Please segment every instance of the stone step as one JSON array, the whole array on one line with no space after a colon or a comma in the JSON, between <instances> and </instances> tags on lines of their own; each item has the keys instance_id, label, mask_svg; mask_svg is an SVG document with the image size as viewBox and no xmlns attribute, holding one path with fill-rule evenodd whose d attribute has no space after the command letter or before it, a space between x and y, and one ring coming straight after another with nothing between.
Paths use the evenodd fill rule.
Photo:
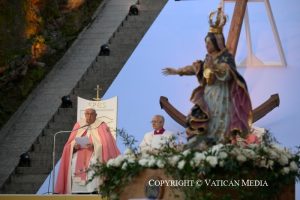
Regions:
<instances>
[{"instance_id":1,"label":"stone step","mask_svg":"<svg viewBox=\"0 0 300 200\"><path fill-rule=\"evenodd\" d=\"M52 154L52 152L37 152L31 151L33 152L29 152L31 162L40 161L46 161L51 160ZM30 165L33 166L35 165Z\"/></svg>"},{"instance_id":2,"label":"stone step","mask_svg":"<svg viewBox=\"0 0 300 200\"><path fill-rule=\"evenodd\" d=\"M121 28L118 32L116 32L114 37L112 41L113 44L114 42L114 40L119 39L132 41L136 39L140 38L144 35L144 31L141 31L143 30L137 27L135 28L129 28L129 27L127 28L123 27L125 28Z\"/></svg>"},{"instance_id":3,"label":"stone step","mask_svg":"<svg viewBox=\"0 0 300 200\"><path fill-rule=\"evenodd\" d=\"M85 88L87 83L90 83L94 81L94 85L95 87L98 83L102 87L113 78L112 76L118 73L124 65L125 63L122 65L113 65L109 67L111 68L106 67L105 69L100 69L94 70L94 76L92 76L88 79L83 82L82 83L78 88Z\"/></svg>"},{"instance_id":4,"label":"stone step","mask_svg":"<svg viewBox=\"0 0 300 200\"><path fill-rule=\"evenodd\" d=\"M62 129L59 127L50 128L46 128L43 130L43 134L42 134L37 138L39 139L41 137L48 136L52 136L52 138L54 134L59 131L66 130L72 130L73 126L74 125L67 127L65 128L67 129Z\"/></svg>"},{"instance_id":5,"label":"stone step","mask_svg":"<svg viewBox=\"0 0 300 200\"><path fill-rule=\"evenodd\" d=\"M36 145L41 145L41 147L45 146L45 148L49 147L51 145L52 148L54 137L54 136L49 134L49 135L42 136L38 137L37 141L33 144ZM60 133L56 135L56 144L60 144L65 142L65 140L69 138L70 133L66 132L68 133ZM57 130L56 134L58 132Z\"/></svg>"},{"instance_id":6,"label":"stone step","mask_svg":"<svg viewBox=\"0 0 300 200\"><path fill-rule=\"evenodd\" d=\"M52 152L53 147L52 147L53 145L49 143L47 146L40 144L34 144L33 147L33 151L36 152L47 153Z\"/></svg>"},{"instance_id":7,"label":"stone step","mask_svg":"<svg viewBox=\"0 0 300 200\"><path fill-rule=\"evenodd\" d=\"M68 127L72 126L74 124L74 120L70 120L68 121L64 121L66 122L62 121L50 122L48 125L49 128L60 128L62 130L70 130Z\"/></svg>"},{"instance_id":8,"label":"stone step","mask_svg":"<svg viewBox=\"0 0 300 200\"><path fill-rule=\"evenodd\" d=\"M128 53L133 51L136 47L138 45L136 44L140 42L141 38L139 39L135 42L128 41L128 43L124 41L125 42L121 41L117 42L119 43L114 43L110 45L111 52L111 56L117 55L121 55L125 56L122 58L128 58Z\"/></svg>"},{"instance_id":9,"label":"stone step","mask_svg":"<svg viewBox=\"0 0 300 200\"><path fill-rule=\"evenodd\" d=\"M60 113L69 114L73 114L73 109L71 108L59 108L57 113L60 114Z\"/></svg>"},{"instance_id":10,"label":"stone step","mask_svg":"<svg viewBox=\"0 0 300 200\"><path fill-rule=\"evenodd\" d=\"M71 114L73 115L55 115L51 121L50 120L49 125L55 123L67 123L65 124L74 123L76 120L76 114Z\"/></svg>"},{"instance_id":11,"label":"stone step","mask_svg":"<svg viewBox=\"0 0 300 200\"><path fill-rule=\"evenodd\" d=\"M46 178L49 175L45 174L30 174L26 175L24 174L22 175L16 174L11 177L11 183L23 183L38 184L42 183Z\"/></svg>"},{"instance_id":12,"label":"stone step","mask_svg":"<svg viewBox=\"0 0 300 200\"><path fill-rule=\"evenodd\" d=\"M9 184L4 188L3 193L4 194L35 194L41 186L42 182L40 183L36 183L32 182L30 183L13 183ZM5 189L6 188L8 189Z\"/></svg>"},{"instance_id":13,"label":"stone step","mask_svg":"<svg viewBox=\"0 0 300 200\"><path fill-rule=\"evenodd\" d=\"M145 23L147 23L147 21L137 21L129 22L131 21L126 21L126 23L124 23L123 27L126 29L139 29L140 31L144 31L144 33L146 29L150 27L150 25L145 26Z\"/></svg>"},{"instance_id":14,"label":"stone step","mask_svg":"<svg viewBox=\"0 0 300 200\"><path fill-rule=\"evenodd\" d=\"M123 34L128 35L130 33L134 33L133 35L129 35L130 38L133 38L140 37L143 32L144 34L145 30L146 32L145 27L141 26L133 26L132 24L128 24L123 26L115 32L113 36L112 36L113 38L120 37L124 38Z\"/></svg>"},{"instance_id":15,"label":"stone step","mask_svg":"<svg viewBox=\"0 0 300 200\"><path fill-rule=\"evenodd\" d=\"M120 72L121 68L110 68L112 69L107 69L106 72L102 72L102 75L92 77L88 80L84 81L81 86L79 86L76 90L77 92L81 90L91 90L89 91L93 94L95 94L95 90L94 89L98 83L98 85L103 88L102 89L99 94L103 94L103 90L108 87L107 84L110 84L115 77L114 76L118 74Z\"/></svg>"},{"instance_id":16,"label":"stone step","mask_svg":"<svg viewBox=\"0 0 300 200\"><path fill-rule=\"evenodd\" d=\"M127 60L122 60L122 62L116 62L108 63L102 62L96 63L94 64L94 68L87 73L88 74L90 74L87 76L79 82L78 87L80 87L84 86L85 83L94 78L96 81L100 81L98 79L99 77L104 78L108 77L106 76L111 76L110 74L117 69L119 69L123 67Z\"/></svg>"},{"instance_id":17,"label":"stone step","mask_svg":"<svg viewBox=\"0 0 300 200\"><path fill-rule=\"evenodd\" d=\"M142 7L146 7L148 9L152 8L159 9L159 10L166 4L167 0L149 0L151 1L147 0L139 0L139 2L141 6Z\"/></svg>"},{"instance_id":18,"label":"stone step","mask_svg":"<svg viewBox=\"0 0 300 200\"><path fill-rule=\"evenodd\" d=\"M96 69L100 66L107 66L107 65L109 66L113 64L120 64L124 63L127 59L126 57L122 56L118 57L114 56L98 56L95 63L93 63L93 68L91 69Z\"/></svg>"},{"instance_id":19,"label":"stone step","mask_svg":"<svg viewBox=\"0 0 300 200\"><path fill-rule=\"evenodd\" d=\"M48 153L52 155L53 149L53 143L51 142L52 143L47 145L41 144L35 144L33 145L34 150L32 152L40 153L44 154L48 154ZM58 152L62 151L63 147L66 143L67 139L65 140L57 140L56 143L56 152ZM39 159L38 157L37 159Z\"/></svg>"},{"instance_id":20,"label":"stone step","mask_svg":"<svg viewBox=\"0 0 300 200\"><path fill-rule=\"evenodd\" d=\"M52 169L52 165L48 166L41 166L25 167L17 167L16 169L16 173L19 174L46 174L48 175Z\"/></svg>"},{"instance_id":21,"label":"stone step","mask_svg":"<svg viewBox=\"0 0 300 200\"><path fill-rule=\"evenodd\" d=\"M152 24L153 20L153 16L148 15L144 13L140 13L142 14L138 16L132 16L128 18L124 21L122 25L123 25L122 28L125 27L134 25L138 25L140 27L145 27L146 24L146 28L147 27Z\"/></svg>"},{"instance_id":22,"label":"stone step","mask_svg":"<svg viewBox=\"0 0 300 200\"><path fill-rule=\"evenodd\" d=\"M133 32L138 34L146 32L150 25L148 23L150 22L147 20L142 21L140 20L134 20L130 19L123 22L119 28L115 33L115 35L121 36L120 32L121 33L124 33Z\"/></svg>"},{"instance_id":23,"label":"stone step","mask_svg":"<svg viewBox=\"0 0 300 200\"><path fill-rule=\"evenodd\" d=\"M98 56L95 60L91 66L91 67L87 72L87 77L84 77L84 79L88 77L89 73L89 72L93 72L93 70L98 69L103 66L107 66L108 64L108 66L112 64L117 65L115 64L120 64L124 62L124 58L122 59L116 59L116 57L106 56Z\"/></svg>"},{"instance_id":24,"label":"stone step","mask_svg":"<svg viewBox=\"0 0 300 200\"><path fill-rule=\"evenodd\" d=\"M131 20L131 19L135 20L146 19L151 18L151 19L155 18L154 15L155 15L159 12L157 10L149 9L149 8L148 6L146 11L143 6L138 7L140 8L139 11L140 11L138 15L132 15L127 18L127 20Z\"/></svg>"}]
</instances>

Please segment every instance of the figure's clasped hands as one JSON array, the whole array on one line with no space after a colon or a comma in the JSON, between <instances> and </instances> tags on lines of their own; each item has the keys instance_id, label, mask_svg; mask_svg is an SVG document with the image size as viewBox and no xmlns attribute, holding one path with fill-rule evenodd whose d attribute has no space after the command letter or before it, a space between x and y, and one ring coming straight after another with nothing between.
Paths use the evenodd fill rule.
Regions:
<instances>
[{"instance_id":1,"label":"figure's clasped hands","mask_svg":"<svg viewBox=\"0 0 300 200\"><path fill-rule=\"evenodd\" d=\"M198 60L194 61L192 65L198 68L200 68L200 67L203 62L201 60Z\"/></svg>"}]
</instances>

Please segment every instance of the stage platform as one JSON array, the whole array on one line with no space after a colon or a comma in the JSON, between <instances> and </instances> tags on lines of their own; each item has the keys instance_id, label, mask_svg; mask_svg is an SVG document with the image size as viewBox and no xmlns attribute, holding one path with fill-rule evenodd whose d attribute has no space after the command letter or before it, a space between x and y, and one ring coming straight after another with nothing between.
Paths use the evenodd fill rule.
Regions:
<instances>
[{"instance_id":1,"label":"stage platform","mask_svg":"<svg viewBox=\"0 0 300 200\"><path fill-rule=\"evenodd\" d=\"M0 200L107 200L107 198L102 198L101 196L97 195L38 195L30 194L32 195L26 194L21 195L23 194L16 195L12 194L8 194L6 195L0 195Z\"/></svg>"}]
</instances>

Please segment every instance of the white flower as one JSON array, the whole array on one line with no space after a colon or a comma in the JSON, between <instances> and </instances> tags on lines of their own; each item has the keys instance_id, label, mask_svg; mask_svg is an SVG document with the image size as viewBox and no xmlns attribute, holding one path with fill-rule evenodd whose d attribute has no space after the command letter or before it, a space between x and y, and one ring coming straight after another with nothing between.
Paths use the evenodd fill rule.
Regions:
<instances>
[{"instance_id":1,"label":"white flower","mask_svg":"<svg viewBox=\"0 0 300 200\"><path fill-rule=\"evenodd\" d=\"M236 147L235 147L231 150L231 154L236 156L240 154L240 149Z\"/></svg>"},{"instance_id":2,"label":"white flower","mask_svg":"<svg viewBox=\"0 0 300 200\"><path fill-rule=\"evenodd\" d=\"M217 157L215 156L208 156L207 155L206 160L212 167L215 167L218 163Z\"/></svg>"},{"instance_id":3,"label":"white flower","mask_svg":"<svg viewBox=\"0 0 300 200\"><path fill-rule=\"evenodd\" d=\"M288 157L282 154L279 159L278 162L283 166L288 164Z\"/></svg>"},{"instance_id":4,"label":"white flower","mask_svg":"<svg viewBox=\"0 0 300 200\"><path fill-rule=\"evenodd\" d=\"M177 165L178 169L182 170L180 169L184 169L182 168L184 167L186 162L184 161L186 160L182 160L178 163L178 167Z\"/></svg>"},{"instance_id":5,"label":"white flower","mask_svg":"<svg viewBox=\"0 0 300 200\"><path fill-rule=\"evenodd\" d=\"M109 159L106 164L108 168L109 167L113 166L114 159Z\"/></svg>"},{"instance_id":6,"label":"white flower","mask_svg":"<svg viewBox=\"0 0 300 200\"><path fill-rule=\"evenodd\" d=\"M284 155L289 159L293 158L292 157L292 155L290 151L286 148L284 148L276 144L272 144L272 148L280 155Z\"/></svg>"},{"instance_id":7,"label":"white flower","mask_svg":"<svg viewBox=\"0 0 300 200\"><path fill-rule=\"evenodd\" d=\"M223 159L227 158L228 156L228 154L227 153L222 151L223 152L221 152L218 154L218 158Z\"/></svg>"},{"instance_id":8,"label":"white flower","mask_svg":"<svg viewBox=\"0 0 300 200\"><path fill-rule=\"evenodd\" d=\"M156 163L157 167L162 168L164 168L165 164L165 162L163 160L159 159L159 161L158 159Z\"/></svg>"},{"instance_id":9,"label":"white flower","mask_svg":"<svg viewBox=\"0 0 300 200\"><path fill-rule=\"evenodd\" d=\"M113 159L111 159L106 163L107 167L119 167L123 161L124 159L125 158L121 155L119 155L119 156Z\"/></svg>"},{"instance_id":10,"label":"white flower","mask_svg":"<svg viewBox=\"0 0 300 200\"><path fill-rule=\"evenodd\" d=\"M240 154L238 155L237 156L237 160L240 162L245 162L247 159L244 155Z\"/></svg>"},{"instance_id":11,"label":"white flower","mask_svg":"<svg viewBox=\"0 0 300 200\"><path fill-rule=\"evenodd\" d=\"M251 149L243 149L242 152L245 157L253 160L256 158L256 153Z\"/></svg>"},{"instance_id":12,"label":"white flower","mask_svg":"<svg viewBox=\"0 0 300 200\"><path fill-rule=\"evenodd\" d=\"M273 168L274 162L273 160L268 160L267 167L271 169Z\"/></svg>"},{"instance_id":13,"label":"white flower","mask_svg":"<svg viewBox=\"0 0 300 200\"><path fill-rule=\"evenodd\" d=\"M297 172L298 171L298 167L295 161L290 162L290 165L289 166L291 171Z\"/></svg>"},{"instance_id":14,"label":"white flower","mask_svg":"<svg viewBox=\"0 0 300 200\"><path fill-rule=\"evenodd\" d=\"M274 151L270 149L270 151L268 152L271 159L275 160L276 158L276 161L279 157L278 153L277 153Z\"/></svg>"},{"instance_id":15,"label":"white flower","mask_svg":"<svg viewBox=\"0 0 300 200\"><path fill-rule=\"evenodd\" d=\"M290 151L286 151L286 155L290 160L293 156L292 153Z\"/></svg>"},{"instance_id":16,"label":"white flower","mask_svg":"<svg viewBox=\"0 0 300 200\"><path fill-rule=\"evenodd\" d=\"M196 166L200 164L201 161L206 159L205 155L204 154L204 153L195 152L194 157L193 159L196 165Z\"/></svg>"},{"instance_id":17,"label":"white flower","mask_svg":"<svg viewBox=\"0 0 300 200\"><path fill-rule=\"evenodd\" d=\"M128 163L135 163L135 159L131 157L132 158L127 159Z\"/></svg>"},{"instance_id":18,"label":"white flower","mask_svg":"<svg viewBox=\"0 0 300 200\"><path fill-rule=\"evenodd\" d=\"M125 155L132 155L133 153L133 151L129 148L127 148L124 152Z\"/></svg>"},{"instance_id":19,"label":"white flower","mask_svg":"<svg viewBox=\"0 0 300 200\"><path fill-rule=\"evenodd\" d=\"M142 153L141 158L143 158L147 159L151 156L148 152L144 151L140 152Z\"/></svg>"},{"instance_id":20,"label":"white flower","mask_svg":"<svg viewBox=\"0 0 300 200\"><path fill-rule=\"evenodd\" d=\"M99 186L103 185L104 183L104 182L103 178L99 178Z\"/></svg>"},{"instance_id":21,"label":"white flower","mask_svg":"<svg viewBox=\"0 0 300 200\"><path fill-rule=\"evenodd\" d=\"M119 156L115 158L113 164L112 162L112 166L119 167L123 161L124 159L125 158L121 155L119 155Z\"/></svg>"},{"instance_id":22,"label":"white flower","mask_svg":"<svg viewBox=\"0 0 300 200\"><path fill-rule=\"evenodd\" d=\"M144 158L143 158L138 161L139 165L144 166L142 167L146 167L148 164L148 160Z\"/></svg>"},{"instance_id":23,"label":"white flower","mask_svg":"<svg viewBox=\"0 0 300 200\"><path fill-rule=\"evenodd\" d=\"M185 150L182 154L184 155L182 156L186 156L185 157L191 153L191 151L192 150L189 149Z\"/></svg>"},{"instance_id":24,"label":"white flower","mask_svg":"<svg viewBox=\"0 0 300 200\"><path fill-rule=\"evenodd\" d=\"M220 167L224 167L225 164L223 160L222 159L219 163L219 165Z\"/></svg>"},{"instance_id":25,"label":"white flower","mask_svg":"<svg viewBox=\"0 0 300 200\"><path fill-rule=\"evenodd\" d=\"M171 157L168 159L170 165L173 166L177 165L177 163L180 159L181 157L179 155L175 155Z\"/></svg>"},{"instance_id":26,"label":"white flower","mask_svg":"<svg viewBox=\"0 0 300 200\"><path fill-rule=\"evenodd\" d=\"M194 160L190 160L190 166L194 168L196 165L195 166L195 161Z\"/></svg>"},{"instance_id":27,"label":"white flower","mask_svg":"<svg viewBox=\"0 0 300 200\"><path fill-rule=\"evenodd\" d=\"M260 167L263 167L267 168L267 161L264 159L262 159L259 164Z\"/></svg>"},{"instance_id":28,"label":"white flower","mask_svg":"<svg viewBox=\"0 0 300 200\"><path fill-rule=\"evenodd\" d=\"M124 162L122 166L122 170L126 170L128 165L127 162Z\"/></svg>"},{"instance_id":29,"label":"white flower","mask_svg":"<svg viewBox=\"0 0 300 200\"><path fill-rule=\"evenodd\" d=\"M251 149L255 149L259 147L261 145L257 144L248 144L247 147Z\"/></svg>"},{"instance_id":30,"label":"white flower","mask_svg":"<svg viewBox=\"0 0 300 200\"><path fill-rule=\"evenodd\" d=\"M290 170L290 168L288 167L284 167L281 171L281 172L284 176L284 174L289 174Z\"/></svg>"},{"instance_id":31,"label":"white flower","mask_svg":"<svg viewBox=\"0 0 300 200\"><path fill-rule=\"evenodd\" d=\"M151 156L148 162L148 167L153 167L155 165L156 161L154 157L152 156Z\"/></svg>"},{"instance_id":32,"label":"white flower","mask_svg":"<svg viewBox=\"0 0 300 200\"><path fill-rule=\"evenodd\" d=\"M278 152L283 152L286 150L284 148L277 144L273 144L270 146Z\"/></svg>"},{"instance_id":33,"label":"white flower","mask_svg":"<svg viewBox=\"0 0 300 200\"><path fill-rule=\"evenodd\" d=\"M212 153L216 153L217 154L224 145L220 143L221 144L219 144L212 146Z\"/></svg>"},{"instance_id":34,"label":"white flower","mask_svg":"<svg viewBox=\"0 0 300 200\"><path fill-rule=\"evenodd\" d=\"M269 152L269 148L267 146L263 146L262 148L264 152L268 153Z\"/></svg>"}]
</instances>

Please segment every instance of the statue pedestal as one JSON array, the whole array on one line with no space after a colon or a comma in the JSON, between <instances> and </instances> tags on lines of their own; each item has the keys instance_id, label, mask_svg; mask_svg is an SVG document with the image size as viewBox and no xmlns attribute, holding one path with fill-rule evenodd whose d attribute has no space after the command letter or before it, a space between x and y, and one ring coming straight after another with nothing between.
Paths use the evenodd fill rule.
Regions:
<instances>
[{"instance_id":1,"label":"statue pedestal","mask_svg":"<svg viewBox=\"0 0 300 200\"><path fill-rule=\"evenodd\" d=\"M123 188L120 195L120 199L162 199L166 200L173 199L185 199L184 193L180 189L180 187L176 187L164 186L149 187L149 180L152 186L155 182L158 184L160 180L175 180L171 177L166 175L163 169L145 169L139 174L135 177L133 179L127 186ZM212 193L219 198L223 197L226 195L230 194L232 198L230 199L240 199L238 195L237 191L232 190L232 188L227 189L223 187L224 188L216 187L210 187L207 191ZM276 198L276 200L295 200L295 183L293 182L282 189L280 193ZM249 187L253 192L255 192L255 187ZM264 188L268 191L268 186ZM215 180L218 178L214 178ZM222 177L219 178L222 179Z\"/></svg>"},{"instance_id":2,"label":"statue pedestal","mask_svg":"<svg viewBox=\"0 0 300 200\"><path fill-rule=\"evenodd\" d=\"M122 191L121 196L120 194L120 199L147 199L146 193L147 194L152 194L154 198L152 199L165 199L163 200L172 199L184 199L184 196L182 192L178 190L173 187L168 187L164 186L160 187L153 187L150 192L149 189L149 181L151 180L173 180L173 178L166 175L163 169L145 169L138 175L134 178L133 178L132 182L127 185ZM152 181L150 182L154 184L154 182Z\"/></svg>"}]
</instances>

